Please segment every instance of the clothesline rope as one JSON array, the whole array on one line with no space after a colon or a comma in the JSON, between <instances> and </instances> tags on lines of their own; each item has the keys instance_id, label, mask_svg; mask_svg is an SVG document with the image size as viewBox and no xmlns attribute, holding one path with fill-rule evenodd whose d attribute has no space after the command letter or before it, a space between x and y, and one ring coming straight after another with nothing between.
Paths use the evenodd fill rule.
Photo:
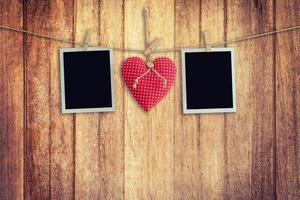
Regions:
<instances>
[{"instance_id":1,"label":"clothesline rope","mask_svg":"<svg viewBox=\"0 0 300 200\"><path fill-rule=\"evenodd\" d=\"M268 32L261 33L249 36L242 37L228 40L223 42L215 42L210 44L211 47L223 46L227 44L239 42L247 40L253 39L270 35L300 29L300 25L296 26L294 26L286 28L276 30ZM73 40L69 40L62 38L61 38L54 36L38 33L33 32L8 26L2 25L0 23L0 29L1 29L18 32L38 37L45 38L65 43L68 43L80 46L84 46L84 43L77 42ZM114 47L112 49L115 51L122 51L144 53L145 49L126 48ZM178 47L174 48L158 49L151 53L161 53L166 52L179 51L184 48L188 48L186 47ZM205 48L205 46L197 46L195 47L187 47L190 48Z\"/></svg>"}]
</instances>

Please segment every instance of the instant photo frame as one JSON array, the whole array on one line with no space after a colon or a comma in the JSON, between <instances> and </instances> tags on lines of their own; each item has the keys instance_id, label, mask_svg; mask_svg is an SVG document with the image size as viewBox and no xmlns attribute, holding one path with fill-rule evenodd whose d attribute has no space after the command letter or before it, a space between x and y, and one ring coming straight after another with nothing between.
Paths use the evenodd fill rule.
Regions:
<instances>
[{"instance_id":1,"label":"instant photo frame","mask_svg":"<svg viewBox=\"0 0 300 200\"><path fill-rule=\"evenodd\" d=\"M183 114L208 113L215 113L236 112L236 96L235 73L235 63L234 48L213 48L208 53L206 48L200 48L196 49L181 49L182 65L182 85L183 107Z\"/></svg>"},{"instance_id":2,"label":"instant photo frame","mask_svg":"<svg viewBox=\"0 0 300 200\"><path fill-rule=\"evenodd\" d=\"M112 49L96 47L89 47L85 50L78 48L64 48L60 49L60 63L61 87L62 113L77 113L100 112L110 112L115 111L115 90L114 83L113 60L113 56Z\"/></svg>"}]
</instances>

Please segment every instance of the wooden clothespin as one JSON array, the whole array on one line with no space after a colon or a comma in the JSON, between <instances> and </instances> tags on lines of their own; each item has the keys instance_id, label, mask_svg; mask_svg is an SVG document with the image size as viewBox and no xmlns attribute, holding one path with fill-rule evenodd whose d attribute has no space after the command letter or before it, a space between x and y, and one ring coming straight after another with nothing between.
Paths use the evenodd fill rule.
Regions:
<instances>
[{"instance_id":1,"label":"wooden clothespin","mask_svg":"<svg viewBox=\"0 0 300 200\"><path fill-rule=\"evenodd\" d=\"M208 35L208 31L203 31L203 35L204 41L206 48L207 52L210 52L211 50L211 46L210 39Z\"/></svg>"},{"instance_id":2,"label":"wooden clothespin","mask_svg":"<svg viewBox=\"0 0 300 200\"><path fill-rule=\"evenodd\" d=\"M148 46L144 52L145 55L149 55L150 54L157 49L157 48L160 44L161 43L161 39L157 38L153 40Z\"/></svg>"},{"instance_id":3,"label":"wooden clothespin","mask_svg":"<svg viewBox=\"0 0 300 200\"><path fill-rule=\"evenodd\" d=\"M87 30L85 34L84 40L83 43L83 50L86 51L87 51L87 49L89 45L91 38L91 34L90 30Z\"/></svg>"}]
</instances>

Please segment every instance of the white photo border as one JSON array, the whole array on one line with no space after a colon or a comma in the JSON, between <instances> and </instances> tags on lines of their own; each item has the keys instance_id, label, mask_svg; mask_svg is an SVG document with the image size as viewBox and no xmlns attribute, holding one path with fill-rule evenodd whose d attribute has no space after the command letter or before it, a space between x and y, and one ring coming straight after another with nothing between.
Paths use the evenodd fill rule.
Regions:
<instances>
[{"instance_id":1,"label":"white photo border","mask_svg":"<svg viewBox=\"0 0 300 200\"><path fill-rule=\"evenodd\" d=\"M186 114L207 113L225 113L236 112L236 89L235 68L235 53L234 48L211 48L211 52L231 52L231 62L232 82L232 93L233 107L231 108L224 108L196 109L188 109L187 107L186 82L186 78L185 59L185 55L186 53L197 52L205 52L208 50L205 48L195 48L191 49L181 49L181 54L182 74L182 87L183 107L183 113Z\"/></svg>"},{"instance_id":2,"label":"white photo border","mask_svg":"<svg viewBox=\"0 0 300 200\"><path fill-rule=\"evenodd\" d=\"M114 76L113 57L113 53L112 48L91 47L88 47L86 51L109 51L110 61L110 68L111 88L112 107L91 108L87 108L77 109L79 108L73 109L67 109L66 107L65 94L65 90L64 69L64 53L67 52L81 52L84 50L81 48L61 48L60 51L60 68L61 88L61 106L62 112L63 114L80 113L102 112L114 112L115 110L115 93Z\"/></svg>"}]
</instances>

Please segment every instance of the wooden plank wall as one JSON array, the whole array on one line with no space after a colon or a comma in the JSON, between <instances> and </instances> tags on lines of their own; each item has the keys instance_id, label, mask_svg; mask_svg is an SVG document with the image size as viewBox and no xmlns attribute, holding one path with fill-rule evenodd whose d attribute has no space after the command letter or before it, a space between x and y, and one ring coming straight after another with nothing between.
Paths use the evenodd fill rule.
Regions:
<instances>
[{"instance_id":1,"label":"wooden plank wall","mask_svg":"<svg viewBox=\"0 0 300 200\"><path fill-rule=\"evenodd\" d=\"M142 56L134 53L114 52L114 62L117 110L113 113L105 113L62 115L60 111L60 96L58 51L59 47L72 47L72 45L0 29L0 200L25 199L211 199L300 199L300 37L299 30L228 45L236 49L237 114L217 114L183 115L182 110L180 54L176 53L153 54L153 57L166 56L174 60L178 69L175 84L165 99L148 113L142 111L129 93L121 78L120 68L123 60L130 56ZM162 37L163 43L162 48L198 46L203 43L200 31L209 30L212 42L224 41L239 37L300 25L300 0L201 0L197 1L175 0L122 0L30 0L20 1L0 0L0 24L77 41L81 41L87 29L92 29L92 44L106 46L144 48L144 35L142 9L146 6L150 9L149 28L149 38Z\"/></svg>"}]
</instances>

